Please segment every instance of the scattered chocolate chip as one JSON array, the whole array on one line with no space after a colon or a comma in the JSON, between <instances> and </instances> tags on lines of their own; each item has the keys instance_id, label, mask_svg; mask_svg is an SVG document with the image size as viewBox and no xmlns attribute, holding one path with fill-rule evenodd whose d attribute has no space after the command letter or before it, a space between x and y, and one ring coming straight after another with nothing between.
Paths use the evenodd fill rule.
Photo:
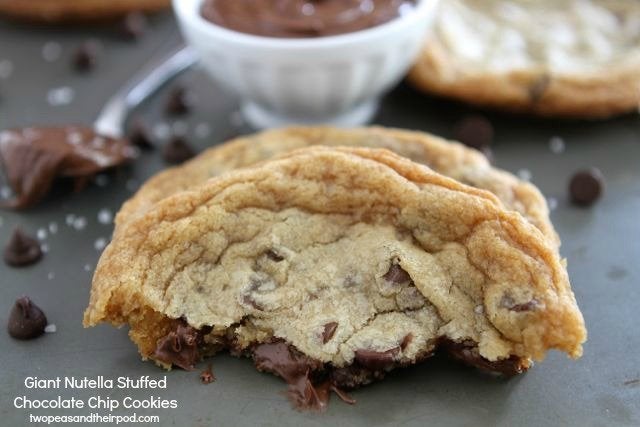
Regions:
<instances>
[{"instance_id":1,"label":"scattered chocolate chip","mask_svg":"<svg viewBox=\"0 0 640 427\"><path fill-rule=\"evenodd\" d=\"M8 328L9 335L16 339L25 340L36 338L44 333L47 325L47 320L45 315L42 310L31 301L28 297L24 296L16 301L9 315Z\"/></svg>"},{"instance_id":2,"label":"scattered chocolate chip","mask_svg":"<svg viewBox=\"0 0 640 427\"><path fill-rule=\"evenodd\" d=\"M397 284L401 284L406 283L411 281L411 278L407 272L397 263L393 263L389 269L388 272L383 275L383 278L388 281Z\"/></svg>"},{"instance_id":3,"label":"scattered chocolate chip","mask_svg":"<svg viewBox=\"0 0 640 427\"><path fill-rule=\"evenodd\" d=\"M135 119L132 123L128 138L131 143L136 146L142 149L148 150L154 148L153 142L152 142L149 131L146 126L144 122L140 119Z\"/></svg>"},{"instance_id":4,"label":"scattered chocolate chip","mask_svg":"<svg viewBox=\"0 0 640 427\"><path fill-rule=\"evenodd\" d=\"M23 209L37 204L48 194L57 178L68 178L79 184L98 173L125 163L132 159L131 147L128 141L100 136L89 128L71 126L55 128L28 128L8 130L0 132L0 159L10 185L16 195L14 199L2 202L4 206L17 209Z\"/></svg>"},{"instance_id":5,"label":"scattered chocolate chip","mask_svg":"<svg viewBox=\"0 0 640 427\"><path fill-rule=\"evenodd\" d=\"M266 253L266 256L271 260L275 262L280 262L284 260L284 257L283 257L272 250L268 250Z\"/></svg>"},{"instance_id":6,"label":"scattered chocolate chip","mask_svg":"<svg viewBox=\"0 0 640 427\"><path fill-rule=\"evenodd\" d=\"M596 168L590 168L590 169L578 171L572 177L569 184L569 191L571 200L575 205L582 206L589 206L596 202L600 198L604 188L604 178L601 172Z\"/></svg>"},{"instance_id":7,"label":"scattered chocolate chip","mask_svg":"<svg viewBox=\"0 0 640 427\"><path fill-rule=\"evenodd\" d=\"M516 356L512 356L506 359L491 361L484 358L480 355L477 347L474 343L460 342L456 342L449 340L443 340L441 343L441 348L449 353L449 355L455 359L486 372L496 373L508 376L513 376L524 372L530 367L531 362L526 359L521 359Z\"/></svg>"},{"instance_id":8,"label":"scattered chocolate chip","mask_svg":"<svg viewBox=\"0 0 640 427\"><path fill-rule=\"evenodd\" d=\"M156 349L154 353L154 358L165 363L174 365L186 370L193 370L196 364L200 359L198 344L200 338L198 331L191 326L180 324L177 328L158 341Z\"/></svg>"},{"instance_id":9,"label":"scattered chocolate chip","mask_svg":"<svg viewBox=\"0 0 640 427\"><path fill-rule=\"evenodd\" d=\"M170 93L166 105L165 109L167 114L172 115L184 115L190 112L192 105L191 97L189 92L183 87L175 87Z\"/></svg>"},{"instance_id":10,"label":"scattered chocolate chip","mask_svg":"<svg viewBox=\"0 0 640 427\"><path fill-rule=\"evenodd\" d=\"M323 344L325 344L330 341L333 337L336 331L338 326L338 322L330 322L326 324L325 323L322 336L323 338Z\"/></svg>"},{"instance_id":11,"label":"scattered chocolate chip","mask_svg":"<svg viewBox=\"0 0 640 427\"><path fill-rule=\"evenodd\" d=\"M455 139L470 147L483 152L492 144L494 136L494 128L490 121L485 117L478 115L470 115L458 121L454 127L453 134Z\"/></svg>"},{"instance_id":12,"label":"scattered chocolate chip","mask_svg":"<svg viewBox=\"0 0 640 427\"><path fill-rule=\"evenodd\" d=\"M403 352L413 340L413 335L412 333L408 333L403 339L400 345L400 348Z\"/></svg>"},{"instance_id":13,"label":"scattered chocolate chip","mask_svg":"<svg viewBox=\"0 0 640 427\"><path fill-rule=\"evenodd\" d=\"M547 74L543 74L534 81L529 88L529 97L532 103L537 103L543 96L549 86L551 82L551 77Z\"/></svg>"},{"instance_id":14,"label":"scattered chocolate chip","mask_svg":"<svg viewBox=\"0 0 640 427\"><path fill-rule=\"evenodd\" d=\"M382 352L371 350L356 350L355 355L355 359L358 363L366 368L374 370L383 370L392 366L395 362L395 358L400 351L400 347L396 347L389 350Z\"/></svg>"},{"instance_id":15,"label":"scattered chocolate chip","mask_svg":"<svg viewBox=\"0 0 640 427\"><path fill-rule=\"evenodd\" d=\"M215 377L212 371L212 365L210 364L205 370L200 373L200 379L203 384L209 384L215 381Z\"/></svg>"},{"instance_id":16,"label":"scattered chocolate chip","mask_svg":"<svg viewBox=\"0 0 640 427\"><path fill-rule=\"evenodd\" d=\"M126 15L122 20L120 27L120 31L123 37L128 40L135 41L143 36L147 29L148 23L146 15L140 12L133 12Z\"/></svg>"},{"instance_id":17,"label":"scattered chocolate chip","mask_svg":"<svg viewBox=\"0 0 640 427\"><path fill-rule=\"evenodd\" d=\"M73 55L72 60L72 64L74 69L81 72L87 72L92 70L96 66L97 60L97 48L95 43L89 42L84 42L77 48Z\"/></svg>"},{"instance_id":18,"label":"scattered chocolate chip","mask_svg":"<svg viewBox=\"0 0 640 427\"><path fill-rule=\"evenodd\" d=\"M166 162L172 164L179 164L184 162L194 157L196 154L192 147L181 137L176 136L171 139L165 146L163 150L163 157Z\"/></svg>"},{"instance_id":19,"label":"scattered chocolate chip","mask_svg":"<svg viewBox=\"0 0 640 427\"><path fill-rule=\"evenodd\" d=\"M39 242L35 239L28 236L18 227L16 227L13 232L4 250L4 260L9 266L20 267L27 266L35 263L41 259L42 253Z\"/></svg>"}]
</instances>

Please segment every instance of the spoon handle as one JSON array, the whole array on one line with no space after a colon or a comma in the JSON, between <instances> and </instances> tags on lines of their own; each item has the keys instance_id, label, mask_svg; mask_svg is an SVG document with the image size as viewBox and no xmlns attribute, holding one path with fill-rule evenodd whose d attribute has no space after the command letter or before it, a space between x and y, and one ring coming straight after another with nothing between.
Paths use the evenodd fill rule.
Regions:
<instances>
[{"instance_id":1,"label":"spoon handle","mask_svg":"<svg viewBox=\"0 0 640 427\"><path fill-rule=\"evenodd\" d=\"M194 65L198 61L195 53L189 48L183 46L158 61L154 61L147 65L109 99L101 111L94 124L94 130L99 134L110 137L119 138L124 137L124 129L127 118L131 112L157 90L174 77Z\"/></svg>"}]
</instances>

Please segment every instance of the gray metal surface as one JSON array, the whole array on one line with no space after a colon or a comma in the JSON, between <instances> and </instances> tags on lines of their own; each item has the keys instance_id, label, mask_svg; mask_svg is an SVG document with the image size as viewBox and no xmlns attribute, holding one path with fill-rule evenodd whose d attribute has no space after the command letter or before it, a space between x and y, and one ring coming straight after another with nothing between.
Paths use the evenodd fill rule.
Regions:
<instances>
[{"instance_id":1,"label":"gray metal surface","mask_svg":"<svg viewBox=\"0 0 640 427\"><path fill-rule=\"evenodd\" d=\"M442 359L433 359L421 365L394 373L386 380L353 393L358 405L348 406L334 398L326 415L295 412L281 393L285 385L276 377L256 372L249 361L223 355L212 360L216 383L200 385L198 372L173 371L167 374L168 390L26 390L25 377L51 378L68 376L116 378L120 376L160 378L165 374L151 363L141 362L124 329L103 326L85 331L80 324L89 292L92 270L98 258L95 241L109 236L112 228L97 219L102 208L114 212L139 183L164 166L158 152L145 153L134 165L104 178L80 194L63 194L24 214L0 210L0 245L5 243L13 226L19 224L34 234L39 229L48 229L44 242L50 249L41 263L23 270L9 268L0 262L0 319L3 323L14 300L25 293L44 309L51 323L57 324L57 332L29 342L19 342L0 332L0 426L26 426L29 414L72 415L89 414L90 410L23 410L13 408L14 397L44 398L58 396L84 398L97 395L115 398L157 396L178 401L178 409L137 410L138 414L159 415L161 425L232 425L336 425L535 426L560 425L601 426L640 425L640 383L632 381L639 378L640 333L638 329L640 298L640 121L634 116L596 123L558 122L490 114L496 128L495 156L497 165L517 173L531 174L533 180L557 205L551 216L563 240L562 253L568 258L570 277L590 334L583 358L574 362L555 352L525 375L511 380L494 379ZM0 80L0 128L47 123L92 123L105 101L149 59L178 45L179 39L172 17L164 16L153 20L152 29L139 43L122 42L111 29L43 29L0 22L0 76L7 70L6 59L13 63L13 74ZM201 149L243 130L236 113L237 104L196 70L178 78L197 90L198 109L183 120L168 119L161 113L166 92L157 95L140 111L161 137L166 131L163 122L179 131L188 123L188 138ZM470 110L463 107L425 97L402 85L387 97L375 121L380 124L426 130L449 137L452 123ZM579 209L568 205L566 191L568 177L579 167L597 165L608 179L605 197L592 209ZM90 36L99 39L103 47L97 69L86 76L70 72L69 57L74 47ZM48 89L67 86L74 89L76 95L70 105L53 107L47 104ZM63 56L53 63L43 60L42 47L51 40L61 44ZM548 143L553 136L564 138L566 151L554 154ZM66 225L70 215L87 218L86 228ZM51 223L58 225L55 235L48 230ZM117 410L116 415L134 412Z\"/></svg>"}]
</instances>

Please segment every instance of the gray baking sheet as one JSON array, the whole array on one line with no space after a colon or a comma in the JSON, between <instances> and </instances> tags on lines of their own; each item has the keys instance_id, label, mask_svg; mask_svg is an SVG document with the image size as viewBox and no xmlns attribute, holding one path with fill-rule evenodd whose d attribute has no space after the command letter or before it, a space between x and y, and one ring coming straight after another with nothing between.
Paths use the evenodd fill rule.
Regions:
<instances>
[{"instance_id":1,"label":"gray baking sheet","mask_svg":"<svg viewBox=\"0 0 640 427\"><path fill-rule=\"evenodd\" d=\"M133 412L160 417L157 425L200 426L369 425L488 426L613 426L640 425L640 334L638 330L640 296L640 121L636 114L601 122L567 122L488 114L497 129L494 150L496 165L530 179L543 190L553 207L552 218L562 239L562 254L568 258L570 278L590 334L581 359L573 362L555 351L525 375L508 380L491 377L440 358L391 374L386 380L352 393L359 403L351 407L334 398L326 414L301 413L293 410L283 394L284 382L270 375L256 372L250 361L222 355L211 360L218 381L202 386L197 372L174 371L166 373L140 359L125 330L105 326L84 330L81 321L102 239L108 239L113 227L102 222L148 177L165 166L158 151L146 153L130 167L102 177L81 194L64 193L27 213L0 211L0 242L3 246L15 225L20 225L34 234L39 230L48 251L42 262L28 269L12 269L0 262L0 311L3 323L14 300L25 293L41 306L58 331L29 342L19 342L0 332L0 425L13 426L28 425L29 414L79 415L109 410L27 410L14 408L14 398L90 397L147 399L151 396L177 400L177 409L117 410L112 414L128 415ZM0 128L37 124L91 123L107 98L150 58L177 45L180 39L173 18L168 14L153 18L150 31L137 43L122 41L112 27L54 29L0 21ZM162 112L166 89L149 101L140 111L161 141L171 131L187 130L187 138L201 150L221 140L247 130L237 112L237 104L223 89L214 85L196 69L178 78L179 82L197 90L197 110L185 118L169 119ZM474 109L422 95L402 84L386 97L375 120L376 124L428 131L450 137L453 123ZM101 377L114 379L120 376L161 378L167 374L168 389L58 390L27 390L24 378ZM575 208L567 202L567 181L575 170L597 165L607 178L603 200L590 209ZM71 72L70 55L80 43L93 37L102 45L97 68L86 76ZM51 106L46 100L51 89L70 88L74 97L68 105ZM564 144L549 144L553 137L561 138Z\"/></svg>"}]
</instances>

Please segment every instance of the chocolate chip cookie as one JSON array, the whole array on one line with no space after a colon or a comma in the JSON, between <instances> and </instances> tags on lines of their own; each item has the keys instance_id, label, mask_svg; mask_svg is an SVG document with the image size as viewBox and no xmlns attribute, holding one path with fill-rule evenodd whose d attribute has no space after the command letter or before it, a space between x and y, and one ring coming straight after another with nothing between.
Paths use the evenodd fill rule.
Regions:
<instances>
[{"instance_id":1,"label":"chocolate chip cookie","mask_svg":"<svg viewBox=\"0 0 640 427\"><path fill-rule=\"evenodd\" d=\"M144 212L155 203L168 196L200 184L211 178L235 168L245 167L295 149L317 145L386 148L414 161L428 166L436 172L446 175L466 184L492 192L509 208L521 213L551 240L559 244L559 240L549 219L549 213L546 201L535 186L523 181L508 173L492 167L485 156L476 151L455 143L424 133L374 127L357 129L339 129L327 127L300 127L267 131L255 135L239 138L225 144L210 149L185 165L162 172L147 181L132 199L125 203L116 219L117 233L121 226L137 215Z\"/></svg>"},{"instance_id":2,"label":"chocolate chip cookie","mask_svg":"<svg viewBox=\"0 0 640 427\"><path fill-rule=\"evenodd\" d=\"M449 0L440 2L434 30L429 35L420 58L411 72L409 80L417 87L428 92L480 105L547 116L558 116L588 118L602 118L636 110L639 100L640 75L637 71L640 64L640 3L626 0L540 0L536 1L478 0Z\"/></svg>"},{"instance_id":3,"label":"chocolate chip cookie","mask_svg":"<svg viewBox=\"0 0 640 427\"><path fill-rule=\"evenodd\" d=\"M93 280L90 302L83 321L87 327L103 322L130 326L130 336L143 356L166 368L176 365L190 370L198 360L224 349L253 358L258 368L281 376L290 383L289 396L300 406L321 408L330 389L347 399L342 391L382 378L388 370L422 361L439 349L482 369L512 374L526 370L533 360L542 360L549 349L559 349L575 359L581 355L586 330L556 246L520 214L507 209L494 194L459 183L385 149L311 147L247 168L234 170L162 200L124 224L102 256Z\"/></svg>"},{"instance_id":4,"label":"chocolate chip cookie","mask_svg":"<svg viewBox=\"0 0 640 427\"><path fill-rule=\"evenodd\" d=\"M151 12L168 8L171 0L79 0L0 0L0 14L14 18L32 21L53 22L90 21L109 19L125 15L131 12Z\"/></svg>"}]
</instances>

